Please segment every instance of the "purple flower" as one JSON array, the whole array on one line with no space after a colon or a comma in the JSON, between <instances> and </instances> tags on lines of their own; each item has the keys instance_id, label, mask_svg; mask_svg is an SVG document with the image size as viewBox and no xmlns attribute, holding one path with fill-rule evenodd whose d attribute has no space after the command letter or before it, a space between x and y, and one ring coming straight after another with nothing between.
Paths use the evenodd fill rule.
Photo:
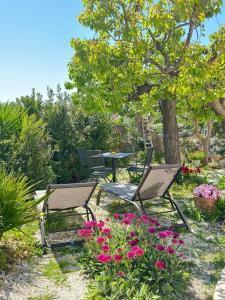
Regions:
<instances>
[{"instance_id":1,"label":"purple flower","mask_svg":"<svg viewBox=\"0 0 225 300\"><path fill-rule=\"evenodd\" d=\"M205 198L211 200L216 200L220 198L221 196L222 195L220 190L216 187L212 185L204 184L202 184L195 188L194 192L193 190L193 195L196 197L200 197Z\"/></svg>"}]
</instances>

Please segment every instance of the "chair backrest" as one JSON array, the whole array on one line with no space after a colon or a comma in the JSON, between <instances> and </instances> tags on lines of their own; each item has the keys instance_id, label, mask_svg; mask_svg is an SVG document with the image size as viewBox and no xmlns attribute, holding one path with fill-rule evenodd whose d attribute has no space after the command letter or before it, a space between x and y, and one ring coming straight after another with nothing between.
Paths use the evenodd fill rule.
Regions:
<instances>
[{"instance_id":1,"label":"chair backrest","mask_svg":"<svg viewBox=\"0 0 225 300\"><path fill-rule=\"evenodd\" d=\"M101 157L91 157L97 155L102 154L102 151L100 150L86 150L87 156L87 160L89 168L100 166L104 166L104 158L100 156Z\"/></svg>"},{"instance_id":2,"label":"chair backrest","mask_svg":"<svg viewBox=\"0 0 225 300\"><path fill-rule=\"evenodd\" d=\"M147 151L146 154L144 166L144 171L150 166L152 159L154 148L155 147L147 147L146 150Z\"/></svg>"},{"instance_id":3,"label":"chair backrest","mask_svg":"<svg viewBox=\"0 0 225 300\"><path fill-rule=\"evenodd\" d=\"M46 193L51 193L45 201L45 202L43 207L44 211L47 205L48 210L64 210L77 207L83 207L87 205L98 183L94 182L91 182L87 183L82 183L60 184L52 184L48 185L46 189Z\"/></svg>"},{"instance_id":4,"label":"chair backrest","mask_svg":"<svg viewBox=\"0 0 225 300\"><path fill-rule=\"evenodd\" d=\"M141 200L145 200L164 196L164 194L168 191L174 180L176 176L182 167L182 165L180 164L172 164L170 165L149 166L140 183L134 195L133 200L137 200L141 198Z\"/></svg>"},{"instance_id":5,"label":"chair backrest","mask_svg":"<svg viewBox=\"0 0 225 300\"><path fill-rule=\"evenodd\" d=\"M88 167L88 163L87 150L85 149L77 149L77 151L79 158L80 165L82 169L86 168Z\"/></svg>"}]
</instances>

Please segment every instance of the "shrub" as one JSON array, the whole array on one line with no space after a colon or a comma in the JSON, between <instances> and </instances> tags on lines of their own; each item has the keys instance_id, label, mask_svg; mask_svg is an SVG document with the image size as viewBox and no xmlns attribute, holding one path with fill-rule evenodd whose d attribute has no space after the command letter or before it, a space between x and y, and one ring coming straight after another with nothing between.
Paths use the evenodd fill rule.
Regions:
<instances>
[{"instance_id":1,"label":"shrub","mask_svg":"<svg viewBox=\"0 0 225 300\"><path fill-rule=\"evenodd\" d=\"M0 173L0 240L4 233L8 231L16 228L18 229L22 226L32 222L38 218L39 214L36 208L37 204L44 199L37 200L31 199L32 195L31 194L33 186L28 185L26 177L22 175L16 175L13 173L7 174L5 170L1 170Z\"/></svg>"},{"instance_id":2,"label":"shrub","mask_svg":"<svg viewBox=\"0 0 225 300\"><path fill-rule=\"evenodd\" d=\"M81 264L91 278L96 278L90 288L89 299L97 299L101 297L109 299L137 299L137 291L142 291L142 295L167 295L167 299L176 296L180 289L184 288L182 279L185 274L186 265L182 251L184 242L179 236L179 234L170 230L157 231L157 227L160 225L158 221L147 216L136 217L135 214L128 213L123 215L114 214L115 220L100 221L99 223L93 222L85 222L85 228L78 231L78 235L85 239L84 252L80 259Z\"/></svg>"},{"instance_id":3,"label":"shrub","mask_svg":"<svg viewBox=\"0 0 225 300\"><path fill-rule=\"evenodd\" d=\"M197 152L190 153L188 156L189 159L192 160L199 160L201 161L205 158L206 154L202 151L195 151Z\"/></svg>"}]
</instances>

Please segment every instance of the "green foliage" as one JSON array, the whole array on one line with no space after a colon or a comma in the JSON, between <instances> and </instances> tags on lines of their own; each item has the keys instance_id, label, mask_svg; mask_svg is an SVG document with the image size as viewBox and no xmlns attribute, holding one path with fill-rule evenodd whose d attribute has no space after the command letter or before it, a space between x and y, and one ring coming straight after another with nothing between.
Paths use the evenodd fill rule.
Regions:
<instances>
[{"instance_id":1,"label":"green foliage","mask_svg":"<svg viewBox=\"0 0 225 300\"><path fill-rule=\"evenodd\" d=\"M189 159L192 160L198 160L202 161L205 157L205 153L202 151L195 151L197 152L190 153L188 156Z\"/></svg>"},{"instance_id":2,"label":"green foliage","mask_svg":"<svg viewBox=\"0 0 225 300\"><path fill-rule=\"evenodd\" d=\"M219 176L219 178L217 186L220 190L225 190L225 176Z\"/></svg>"},{"instance_id":3,"label":"green foliage","mask_svg":"<svg viewBox=\"0 0 225 300\"><path fill-rule=\"evenodd\" d=\"M18 176L13 173L7 174L5 170L1 170L0 173L0 240L3 234L8 231L16 228L19 229L24 225L32 222L38 218L39 214L37 210L37 204L44 199L35 200L32 196L32 192L33 186L29 186L26 177L22 175Z\"/></svg>"},{"instance_id":4,"label":"green foliage","mask_svg":"<svg viewBox=\"0 0 225 300\"><path fill-rule=\"evenodd\" d=\"M62 262L61 265L54 260L53 259L49 261L48 264L45 265L43 270L42 271L43 275L51 279L55 282L59 284L65 284L67 277L63 272L62 270L63 264Z\"/></svg>"},{"instance_id":5,"label":"green foliage","mask_svg":"<svg viewBox=\"0 0 225 300\"><path fill-rule=\"evenodd\" d=\"M13 137L11 142L12 152L9 165L11 169L22 174L25 174L31 182L36 183L36 188L45 188L47 184L54 178L54 174L51 168L50 163L51 165L52 151L51 147L49 144L49 136L46 134L45 125L41 120L37 120L34 115L29 116L25 115L22 119L22 126L21 130L18 135Z\"/></svg>"},{"instance_id":6,"label":"green foliage","mask_svg":"<svg viewBox=\"0 0 225 300\"><path fill-rule=\"evenodd\" d=\"M21 96L21 97L16 99L16 103L20 106L24 108L28 115L30 115L34 114L39 118L41 117L42 105L42 96L41 94L36 92L35 89L32 89L32 93L30 96L26 95L27 96Z\"/></svg>"}]
</instances>

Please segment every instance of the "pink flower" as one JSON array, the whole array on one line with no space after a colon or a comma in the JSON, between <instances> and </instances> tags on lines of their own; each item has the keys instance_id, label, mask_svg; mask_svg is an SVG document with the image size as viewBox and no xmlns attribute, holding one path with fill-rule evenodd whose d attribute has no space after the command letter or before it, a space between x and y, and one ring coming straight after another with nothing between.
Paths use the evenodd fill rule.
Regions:
<instances>
[{"instance_id":1,"label":"pink flower","mask_svg":"<svg viewBox=\"0 0 225 300\"><path fill-rule=\"evenodd\" d=\"M105 252L109 252L110 250L110 248L108 244L104 244L103 246L102 244L102 250Z\"/></svg>"},{"instance_id":2,"label":"pink flower","mask_svg":"<svg viewBox=\"0 0 225 300\"><path fill-rule=\"evenodd\" d=\"M117 219L115 220L119 219L119 214L118 213L114 213L113 215L114 219Z\"/></svg>"},{"instance_id":3,"label":"pink flower","mask_svg":"<svg viewBox=\"0 0 225 300\"><path fill-rule=\"evenodd\" d=\"M133 246L132 248L132 252L133 252L138 256L143 256L144 254L144 249L143 249L136 245L137 246Z\"/></svg>"},{"instance_id":4,"label":"pink flower","mask_svg":"<svg viewBox=\"0 0 225 300\"><path fill-rule=\"evenodd\" d=\"M98 244L102 244L106 242L106 240L103 236L99 236L101 237L98 237L96 241Z\"/></svg>"},{"instance_id":5,"label":"pink flower","mask_svg":"<svg viewBox=\"0 0 225 300\"><path fill-rule=\"evenodd\" d=\"M137 234L133 231L131 231L130 234L131 237L135 237L136 235Z\"/></svg>"},{"instance_id":6,"label":"pink flower","mask_svg":"<svg viewBox=\"0 0 225 300\"><path fill-rule=\"evenodd\" d=\"M154 227L149 227L148 230L149 233L153 233L157 231L156 230Z\"/></svg>"},{"instance_id":7,"label":"pink flower","mask_svg":"<svg viewBox=\"0 0 225 300\"><path fill-rule=\"evenodd\" d=\"M106 217L105 222L107 222L111 219L107 218Z\"/></svg>"},{"instance_id":8,"label":"pink flower","mask_svg":"<svg viewBox=\"0 0 225 300\"><path fill-rule=\"evenodd\" d=\"M173 238L172 241L173 244L178 244L179 243L177 239Z\"/></svg>"},{"instance_id":9,"label":"pink flower","mask_svg":"<svg viewBox=\"0 0 225 300\"><path fill-rule=\"evenodd\" d=\"M166 268L166 265L164 261L158 260L157 260L155 264L155 267L159 269L161 269L161 270Z\"/></svg>"},{"instance_id":10,"label":"pink flower","mask_svg":"<svg viewBox=\"0 0 225 300\"><path fill-rule=\"evenodd\" d=\"M112 235L111 234L107 234L107 238L111 239L112 237Z\"/></svg>"},{"instance_id":11,"label":"pink flower","mask_svg":"<svg viewBox=\"0 0 225 300\"><path fill-rule=\"evenodd\" d=\"M120 254L123 250L123 248L119 247L118 249L117 247L117 250Z\"/></svg>"},{"instance_id":12,"label":"pink flower","mask_svg":"<svg viewBox=\"0 0 225 300\"><path fill-rule=\"evenodd\" d=\"M100 221L101 222L97 223L97 227L100 229L102 229L104 227L105 223L106 222Z\"/></svg>"},{"instance_id":13,"label":"pink flower","mask_svg":"<svg viewBox=\"0 0 225 300\"><path fill-rule=\"evenodd\" d=\"M158 244L154 247L159 251L164 251L165 249L165 247L163 245L159 244Z\"/></svg>"},{"instance_id":14,"label":"pink flower","mask_svg":"<svg viewBox=\"0 0 225 300\"><path fill-rule=\"evenodd\" d=\"M103 233L107 235L108 234L112 231L111 230L110 228L104 228L102 231Z\"/></svg>"},{"instance_id":15,"label":"pink flower","mask_svg":"<svg viewBox=\"0 0 225 300\"><path fill-rule=\"evenodd\" d=\"M120 277L124 277L125 276L124 272L120 271L118 273L117 271L117 276Z\"/></svg>"},{"instance_id":16,"label":"pink flower","mask_svg":"<svg viewBox=\"0 0 225 300\"><path fill-rule=\"evenodd\" d=\"M169 247L165 249L166 252L170 254L175 254L175 250L171 247Z\"/></svg>"},{"instance_id":17,"label":"pink flower","mask_svg":"<svg viewBox=\"0 0 225 300\"><path fill-rule=\"evenodd\" d=\"M133 240L132 240L128 242L131 246L134 246L138 244L139 242L139 240L137 239Z\"/></svg>"},{"instance_id":18,"label":"pink flower","mask_svg":"<svg viewBox=\"0 0 225 300\"><path fill-rule=\"evenodd\" d=\"M183 253L179 253L178 256L178 257L183 258L185 258L185 255Z\"/></svg>"},{"instance_id":19,"label":"pink flower","mask_svg":"<svg viewBox=\"0 0 225 300\"><path fill-rule=\"evenodd\" d=\"M122 261L123 257L121 255L117 254L114 256L115 263L116 262L118 263Z\"/></svg>"},{"instance_id":20,"label":"pink flower","mask_svg":"<svg viewBox=\"0 0 225 300\"><path fill-rule=\"evenodd\" d=\"M131 224L131 223L130 219L126 218L125 217L122 221L122 223L127 225Z\"/></svg>"},{"instance_id":21,"label":"pink flower","mask_svg":"<svg viewBox=\"0 0 225 300\"><path fill-rule=\"evenodd\" d=\"M178 241L179 244L184 244L184 240L181 239L179 240Z\"/></svg>"},{"instance_id":22,"label":"pink flower","mask_svg":"<svg viewBox=\"0 0 225 300\"><path fill-rule=\"evenodd\" d=\"M111 255L107 255L103 253L100 254L96 257L99 262L104 263L102 264L108 263L112 261L112 256Z\"/></svg>"},{"instance_id":23,"label":"pink flower","mask_svg":"<svg viewBox=\"0 0 225 300\"><path fill-rule=\"evenodd\" d=\"M129 219L134 219L136 216L136 214L132 213L126 213L125 216Z\"/></svg>"},{"instance_id":24,"label":"pink flower","mask_svg":"<svg viewBox=\"0 0 225 300\"><path fill-rule=\"evenodd\" d=\"M173 236L174 238L178 238L180 235L181 234L177 232L173 232Z\"/></svg>"},{"instance_id":25,"label":"pink flower","mask_svg":"<svg viewBox=\"0 0 225 300\"><path fill-rule=\"evenodd\" d=\"M92 237L92 233L93 233L92 229L79 229L81 230L77 230L77 233L79 237L89 238Z\"/></svg>"},{"instance_id":26,"label":"pink flower","mask_svg":"<svg viewBox=\"0 0 225 300\"><path fill-rule=\"evenodd\" d=\"M158 226L160 226L160 224L156 219L152 219L151 217L150 221L153 225Z\"/></svg>"},{"instance_id":27,"label":"pink flower","mask_svg":"<svg viewBox=\"0 0 225 300\"><path fill-rule=\"evenodd\" d=\"M85 228L90 228L88 229L95 227L96 225L96 221L92 220L94 221L86 221L84 224Z\"/></svg>"},{"instance_id":28,"label":"pink flower","mask_svg":"<svg viewBox=\"0 0 225 300\"><path fill-rule=\"evenodd\" d=\"M136 255L136 253L132 251L128 251L130 252L127 252L127 255L128 259L134 259Z\"/></svg>"},{"instance_id":29,"label":"pink flower","mask_svg":"<svg viewBox=\"0 0 225 300\"><path fill-rule=\"evenodd\" d=\"M169 230L165 230L160 232L159 231L158 237L161 238L166 238L170 236L173 236L173 232Z\"/></svg>"}]
</instances>

